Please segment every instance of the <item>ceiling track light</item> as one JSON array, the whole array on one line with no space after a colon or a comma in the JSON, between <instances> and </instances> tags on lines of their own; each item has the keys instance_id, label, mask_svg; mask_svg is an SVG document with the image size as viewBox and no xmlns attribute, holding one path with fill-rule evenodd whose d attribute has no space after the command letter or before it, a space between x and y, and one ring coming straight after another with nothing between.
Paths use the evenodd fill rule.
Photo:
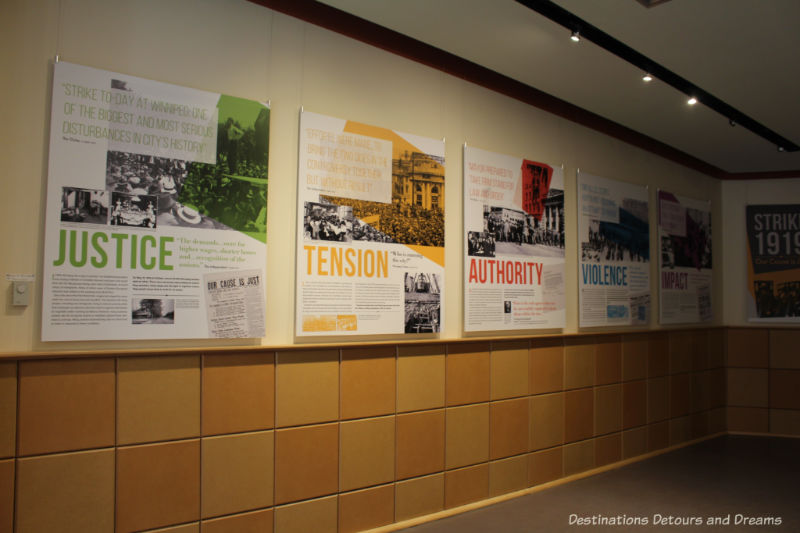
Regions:
<instances>
[{"instance_id":1,"label":"ceiling track light","mask_svg":"<svg viewBox=\"0 0 800 533\"><path fill-rule=\"evenodd\" d=\"M580 41L580 32L578 31L572 31L571 35L570 37L571 41L576 42L576 43Z\"/></svg>"},{"instance_id":2,"label":"ceiling track light","mask_svg":"<svg viewBox=\"0 0 800 533\"><path fill-rule=\"evenodd\" d=\"M649 82L653 80L653 78L649 73L645 73L642 78L643 81L645 82Z\"/></svg>"},{"instance_id":3,"label":"ceiling track light","mask_svg":"<svg viewBox=\"0 0 800 533\"><path fill-rule=\"evenodd\" d=\"M698 102L697 98L693 97L690 97L687 102L688 105L692 106L698 103Z\"/></svg>"},{"instance_id":4,"label":"ceiling track light","mask_svg":"<svg viewBox=\"0 0 800 533\"><path fill-rule=\"evenodd\" d=\"M551 0L515 0L519 3L571 31L574 39L585 39L626 61L644 72L684 94L693 95L696 100L702 101L703 106L713 110L773 144L782 147L786 153L800 151L799 146L723 101L666 68L561 7Z\"/></svg>"}]
</instances>

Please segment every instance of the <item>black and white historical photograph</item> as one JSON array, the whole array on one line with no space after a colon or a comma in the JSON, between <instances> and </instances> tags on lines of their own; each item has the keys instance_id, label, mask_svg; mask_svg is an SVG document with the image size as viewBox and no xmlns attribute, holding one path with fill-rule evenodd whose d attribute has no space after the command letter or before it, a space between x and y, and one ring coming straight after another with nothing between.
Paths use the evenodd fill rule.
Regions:
<instances>
[{"instance_id":1,"label":"black and white historical photograph","mask_svg":"<svg viewBox=\"0 0 800 533\"><path fill-rule=\"evenodd\" d=\"M493 233L485 232L469 231L467 239L467 251L469 256L484 257L495 257L495 238Z\"/></svg>"},{"instance_id":2,"label":"black and white historical photograph","mask_svg":"<svg viewBox=\"0 0 800 533\"><path fill-rule=\"evenodd\" d=\"M127 193L113 192L111 195L111 208L109 224L115 226L127 226L153 228L157 227L157 220L158 200L157 196L144 194L140 195Z\"/></svg>"},{"instance_id":3,"label":"black and white historical photograph","mask_svg":"<svg viewBox=\"0 0 800 533\"><path fill-rule=\"evenodd\" d=\"M755 296L757 313L759 318L800 317L800 281L777 282L772 280L762 280L754 282Z\"/></svg>"},{"instance_id":4,"label":"black and white historical photograph","mask_svg":"<svg viewBox=\"0 0 800 533\"><path fill-rule=\"evenodd\" d=\"M65 222L96 224L107 224L109 212L109 195L107 191L103 190L86 189L73 187L62 187L61 212L60 221Z\"/></svg>"},{"instance_id":5,"label":"black and white historical photograph","mask_svg":"<svg viewBox=\"0 0 800 533\"><path fill-rule=\"evenodd\" d=\"M144 298L141 299L135 298L131 302L131 312L132 324L174 324L174 299Z\"/></svg>"},{"instance_id":6,"label":"black and white historical photograph","mask_svg":"<svg viewBox=\"0 0 800 533\"><path fill-rule=\"evenodd\" d=\"M440 331L440 316L441 294L440 279L438 274L421 272L417 273L406 272L404 281L405 293L404 301L405 305L405 333L436 333Z\"/></svg>"},{"instance_id":7,"label":"black and white historical photograph","mask_svg":"<svg viewBox=\"0 0 800 533\"><path fill-rule=\"evenodd\" d=\"M188 199L197 203L195 197L201 195L208 201L211 196L220 196L219 192L209 187L193 194L197 186L196 180L192 181L192 186L185 190L190 164L185 161L153 156L114 151L109 151L107 155L106 176L106 187L112 194L125 195L129 197L147 197L157 199L153 203L156 213L157 225L183 226L201 229L229 229L226 225L211 217L201 213L198 208L187 201ZM231 197L226 201L233 201L235 197Z\"/></svg>"},{"instance_id":8,"label":"black and white historical photograph","mask_svg":"<svg viewBox=\"0 0 800 533\"><path fill-rule=\"evenodd\" d=\"M591 220L589 223L587 239L581 242L581 260L585 262L604 262L608 261L623 262L649 262L649 228L647 216L647 203L642 201L629 198L624 198L621 205L618 209L619 222L611 222L603 220Z\"/></svg>"},{"instance_id":9,"label":"black and white historical photograph","mask_svg":"<svg viewBox=\"0 0 800 533\"><path fill-rule=\"evenodd\" d=\"M696 209L686 208L686 232L684 236L672 235L662 235L661 250L661 268L669 268L682 267L698 269L712 269L711 220L711 212Z\"/></svg>"},{"instance_id":10,"label":"black and white historical photograph","mask_svg":"<svg viewBox=\"0 0 800 533\"><path fill-rule=\"evenodd\" d=\"M480 233L468 232L468 255L480 255L492 257L496 255L524 255L544 257L563 257L565 245L564 236L564 220L563 191L551 188L545 201L542 216L538 218L530 214L520 210L497 206L483 205L483 219L484 231ZM470 253L473 243L477 253ZM491 255L487 255L487 245L491 251Z\"/></svg>"},{"instance_id":11,"label":"black and white historical photograph","mask_svg":"<svg viewBox=\"0 0 800 533\"><path fill-rule=\"evenodd\" d=\"M304 240L321 240L345 242L358 241L384 243L391 243L395 242L390 236L376 228L379 223L379 216L369 216L364 219L357 218L353 213L353 205L342 205L328 202L328 197L322 196L323 202L304 202ZM350 199L348 204L357 203L359 201Z\"/></svg>"}]
</instances>

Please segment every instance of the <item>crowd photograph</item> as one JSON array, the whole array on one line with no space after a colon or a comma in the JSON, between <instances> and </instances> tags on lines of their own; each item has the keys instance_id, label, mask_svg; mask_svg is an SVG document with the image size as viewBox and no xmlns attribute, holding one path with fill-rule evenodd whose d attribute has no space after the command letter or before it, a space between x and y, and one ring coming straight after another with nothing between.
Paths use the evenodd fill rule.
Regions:
<instances>
[{"instance_id":1,"label":"crowd photograph","mask_svg":"<svg viewBox=\"0 0 800 533\"><path fill-rule=\"evenodd\" d=\"M467 232L468 255L493 257L496 255L524 255L554 257L563 257L565 248L563 208L563 194L555 196L561 201L547 204L541 216L537 217L523 211L506 207L483 205L483 232ZM553 190L553 193L561 192Z\"/></svg>"}]
</instances>

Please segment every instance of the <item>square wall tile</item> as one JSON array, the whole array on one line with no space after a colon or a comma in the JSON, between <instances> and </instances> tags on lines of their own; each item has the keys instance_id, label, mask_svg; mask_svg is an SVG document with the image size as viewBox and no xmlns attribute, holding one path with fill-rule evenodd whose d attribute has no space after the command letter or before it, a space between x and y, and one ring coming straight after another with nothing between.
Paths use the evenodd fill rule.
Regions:
<instances>
[{"instance_id":1,"label":"square wall tile","mask_svg":"<svg viewBox=\"0 0 800 533\"><path fill-rule=\"evenodd\" d=\"M623 381L639 380L647 377L648 350L649 344L648 334L641 333L624 335L622 339L622 377Z\"/></svg>"},{"instance_id":2,"label":"square wall tile","mask_svg":"<svg viewBox=\"0 0 800 533\"><path fill-rule=\"evenodd\" d=\"M498 459L527 452L529 444L529 398L524 398L494 402L490 404L490 459Z\"/></svg>"},{"instance_id":3,"label":"square wall tile","mask_svg":"<svg viewBox=\"0 0 800 533\"><path fill-rule=\"evenodd\" d=\"M668 333L669 339L669 374L690 372L692 368L693 340L693 335L691 331L672 331Z\"/></svg>"},{"instance_id":4,"label":"square wall tile","mask_svg":"<svg viewBox=\"0 0 800 533\"><path fill-rule=\"evenodd\" d=\"M669 422L665 420L660 422L648 425L648 451L650 452L659 450L669 446Z\"/></svg>"},{"instance_id":5,"label":"square wall tile","mask_svg":"<svg viewBox=\"0 0 800 533\"><path fill-rule=\"evenodd\" d=\"M800 394L797 393L800 389L800 370L770 370L769 377L769 407L800 410Z\"/></svg>"},{"instance_id":6,"label":"square wall tile","mask_svg":"<svg viewBox=\"0 0 800 533\"><path fill-rule=\"evenodd\" d=\"M595 347L594 343L595 339L592 335L578 338L569 338L565 340L564 389L574 389L593 386L595 378Z\"/></svg>"},{"instance_id":7,"label":"square wall tile","mask_svg":"<svg viewBox=\"0 0 800 533\"><path fill-rule=\"evenodd\" d=\"M276 427L285 427L339 420L339 352L335 350L282 351L277 354L276 379Z\"/></svg>"},{"instance_id":8,"label":"square wall tile","mask_svg":"<svg viewBox=\"0 0 800 533\"><path fill-rule=\"evenodd\" d=\"M7 460L0 460L0 533L12 533L13 529L15 486L15 463L12 458Z\"/></svg>"},{"instance_id":9,"label":"square wall tile","mask_svg":"<svg viewBox=\"0 0 800 533\"><path fill-rule=\"evenodd\" d=\"M691 439L691 421L689 416L685 416L683 417L670 419L669 423L670 445L676 445L687 441Z\"/></svg>"},{"instance_id":10,"label":"square wall tile","mask_svg":"<svg viewBox=\"0 0 800 533\"><path fill-rule=\"evenodd\" d=\"M647 419L647 382L643 380L637 381L627 382L623 384L623 428L627 429L645 424Z\"/></svg>"},{"instance_id":11,"label":"square wall tile","mask_svg":"<svg viewBox=\"0 0 800 533\"><path fill-rule=\"evenodd\" d=\"M434 410L397 415L396 420L396 476L398 480L437 472L444 470L445 440L445 410Z\"/></svg>"},{"instance_id":12,"label":"square wall tile","mask_svg":"<svg viewBox=\"0 0 800 533\"><path fill-rule=\"evenodd\" d=\"M727 367L736 367L768 368L770 356L769 351L769 330L765 329L741 328L727 328Z\"/></svg>"},{"instance_id":13,"label":"square wall tile","mask_svg":"<svg viewBox=\"0 0 800 533\"><path fill-rule=\"evenodd\" d=\"M110 359L87 359L22 361L19 365L19 385L18 454L21 456L109 446L114 446L115 402L115 361ZM4 397L10 394L10 385L7 381L4 385ZM4 446L8 449L7 436L3 436Z\"/></svg>"},{"instance_id":14,"label":"square wall tile","mask_svg":"<svg viewBox=\"0 0 800 533\"><path fill-rule=\"evenodd\" d=\"M669 398L669 378L667 375L647 380L647 422L652 423L668 419L670 407Z\"/></svg>"},{"instance_id":15,"label":"square wall tile","mask_svg":"<svg viewBox=\"0 0 800 533\"><path fill-rule=\"evenodd\" d=\"M530 450L537 450L563 444L565 432L565 415L564 392L530 397Z\"/></svg>"},{"instance_id":16,"label":"square wall tile","mask_svg":"<svg viewBox=\"0 0 800 533\"><path fill-rule=\"evenodd\" d=\"M800 435L800 411L794 410L770 409L769 414L770 433L780 435Z\"/></svg>"},{"instance_id":17,"label":"square wall tile","mask_svg":"<svg viewBox=\"0 0 800 533\"><path fill-rule=\"evenodd\" d=\"M275 503L280 504L336 493L338 489L339 473L339 423L279 430L275 431Z\"/></svg>"},{"instance_id":18,"label":"square wall tile","mask_svg":"<svg viewBox=\"0 0 800 533\"><path fill-rule=\"evenodd\" d=\"M731 406L750 407L768 407L769 397L769 370L765 369L739 368L729 368L727 371L727 405Z\"/></svg>"},{"instance_id":19,"label":"square wall tile","mask_svg":"<svg viewBox=\"0 0 800 533\"><path fill-rule=\"evenodd\" d=\"M657 377L669 374L669 338L667 333L648 333L648 377Z\"/></svg>"},{"instance_id":20,"label":"square wall tile","mask_svg":"<svg viewBox=\"0 0 800 533\"><path fill-rule=\"evenodd\" d=\"M265 432L231 435L202 439L202 503L201 516L205 518L230 514L267 507L273 505L274 463L274 435L272 431Z\"/></svg>"},{"instance_id":21,"label":"square wall tile","mask_svg":"<svg viewBox=\"0 0 800 533\"><path fill-rule=\"evenodd\" d=\"M491 347L491 356L490 365L491 373L490 394L492 400L524 396L528 394L529 367L528 341L510 341L506 342L492 342Z\"/></svg>"},{"instance_id":22,"label":"square wall tile","mask_svg":"<svg viewBox=\"0 0 800 533\"><path fill-rule=\"evenodd\" d=\"M394 346L373 346L373 347L346 349L342 351L341 376L341 419L363 418L395 413L396 393L396 351Z\"/></svg>"},{"instance_id":23,"label":"square wall tile","mask_svg":"<svg viewBox=\"0 0 800 533\"><path fill-rule=\"evenodd\" d=\"M273 352L268 353L204 355L202 375L202 431L204 435L212 435L263 430L274 428L275 357Z\"/></svg>"},{"instance_id":24,"label":"square wall tile","mask_svg":"<svg viewBox=\"0 0 800 533\"><path fill-rule=\"evenodd\" d=\"M529 486L533 486L555 480L563 477L563 447L558 447L529 454L528 473L528 478Z\"/></svg>"},{"instance_id":25,"label":"square wall tile","mask_svg":"<svg viewBox=\"0 0 800 533\"><path fill-rule=\"evenodd\" d=\"M621 381L622 371L622 352L621 337L617 335L611 335L609 336L598 336L595 348L595 384L601 385L617 383Z\"/></svg>"},{"instance_id":26,"label":"square wall tile","mask_svg":"<svg viewBox=\"0 0 800 533\"><path fill-rule=\"evenodd\" d=\"M703 437L709 434L709 411L703 411L690 414L690 438L695 439Z\"/></svg>"},{"instance_id":27,"label":"square wall tile","mask_svg":"<svg viewBox=\"0 0 800 533\"><path fill-rule=\"evenodd\" d=\"M573 442L589 438L594 435L594 393L592 388L571 391L567 391L564 396L565 404L565 443Z\"/></svg>"},{"instance_id":28,"label":"square wall tile","mask_svg":"<svg viewBox=\"0 0 800 533\"><path fill-rule=\"evenodd\" d=\"M709 367L711 369L724 367L726 363L725 346L726 330L722 328L715 328L707 330L709 361Z\"/></svg>"},{"instance_id":29,"label":"square wall tile","mask_svg":"<svg viewBox=\"0 0 800 533\"><path fill-rule=\"evenodd\" d=\"M529 354L529 393L534 394L563 391L564 386L564 347L562 338L554 339L532 339Z\"/></svg>"},{"instance_id":30,"label":"square wall tile","mask_svg":"<svg viewBox=\"0 0 800 533\"><path fill-rule=\"evenodd\" d=\"M273 533L274 510L270 509L262 510L239 514L208 520L202 521L202 533Z\"/></svg>"},{"instance_id":31,"label":"square wall tile","mask_svg":"<svg viewBox=\"0 0 800 533\"><path fill-rule=\"evenodd\" d=\"M710 408L726 407L726 376L724 368L715 368L708 371L708 374L706 382L707 390L707 400Z\"/></svg>"},{"instance_id":32,"label":"square wall tile","mask_svg":"<svg viewBox=\"0 0 800 533\"><path fill-rule=\"evenodd\" d=\"M43 456L19 459L17 466L16 533L34 533L56 531L83 533L114 531L114 452L110 449Z\"/></svg>"},{"instance_id":33,"label":"square wall tile","mask_svg":"<svg viewBox=\"0 0 800 533\"><path fill-rule=\"evenodd\" d=\"M622 446L622 440L621 433L613 433L615 434L606 435L595 439L595 466L598 467L617 462L621 460Z\"/></svg>"},{"instance_id":34,"label":"square wall tile","mask_svg":"<svg viewBox=\"0 0 800 533\"><path fill-rule=\"evenodd\" d=\"M800 369L800 359L797 355L800 344L800 330L796 329L771 329L769 333L770 368L777 369Z\"/></svg>"},{"instance_id":35,"label":"square wall tile","mask_svg":"<svg viewBox=\"0 0 800 533\"><path fill-rule=\"evenodd\" d=\"M526 454L495 461L489 463L489 496L491 497L500 495L525 489L528 485L528 455Z\"/></svg>"},{"instance_id":36,"label":"square wall tile","mask_svg":"<svg viewBox=\"0 0 800 533\"><path fill-rule=\"evenodd\" d=\"M688 414L690 410L690 381L689 374L677 374L669 376L670 384L670 417L674 418Z\"/></svg>"},{"instance_id":37,"label":"square wall tile","mask_svg":"<svg viewBox=\"0 0 800 533\"><path fill-rule=\"evenodd\" d=\"M692 354L691 369L693 371L701 371L709 369L709 350L708 331L704 329L695 329L691 331Z\"/></svg>"},{"instance_id":38,"label":"square wall tile","mask_svg":"<svg viewBox=\"0 0 800 533\"><path fill-rule=\"evenodd\" d=\"M16 449L17 379L17 362L8 361L6 362L0 362L0 458L13 457Z\"/></svg>"},{"instance_id":39,"label":"square wall tile","mask_svg":"<svg viewBox=\"0 0 800 533\"><path fill-rule=\"evenodd\" d=\"M401 521L443 510L444 506L444 473L407 480L396 483L395 504L395 521Z\"/></svg>"},{"instance_id":40,"label":"square wall tile","mask_svg":"<svg viewBox=\"0 0 800 533\"><path fill-rule=\"evenodd\" d=\"M392 523L394 519L394 486L390 484L358 491L340 494L338 519L339 523L339 533L351 533L370 529Z\"/></svg>"},{"instance_id":41,"label":"square wall tile","mask_svg":"<svg viewBox=\"0 0 800 533\"><path fill-rule=\"evenodd\" d=\"M709 434L713 434L727 432L727 409L724 407L717 407L708 411Z\"/></svg>"},{"instance_id":42,"label":"square wall tile","mask_svg":"<svg viewBox=\"0 0 800 533\"><path fill-rule=\"evenodd\" d=\"M770 429L769 409L763 408L737 407L727 407L727 430L732 432L763 433L768 433Z\"/></svg>"},{"instance_id":43,"label":"square wall tile","mask_svg":"<svg viewBox=\"0 0 800 533\"><path fill-rule=\"evenodd\" d=\"M483 464L479 465L445 472L445 508L447 509L460 506L469 503L487 498L489 494L489 464Z\"/></svg>"},{"instance_id":44,"label":"square wall tile","mask_svg":"<svg viewBox=\"0 0 800 533\"><path fill-rule=\"evenodd\" d=\"M490 412L489 403L446 409L445 466L449 469L489 461L489 442Z\"/></svg>"},{"instance_id":45,"label":"square wall tile","mask_svg":"<svg viewBox=\"0 0 800 533\"><path fill-rule=\"evenodd\" d=\"M591 469L595 467L595 440L591 439L571 444L568 444L563 447L564 461L564 472L565 476L576 474Z\"/></svg>"},{"instance_id":46,"label":"square wall tile","mask_svg":"<svg viewBox=\"0 0 800 533\"><path fill-rule=\"evenodd\" d=\"M120 358L118 364L118 444L142 443L200 436L200 387L201 376L199 356L169 356Z\"/></svg>"},{"instance_id":47,"label":"square wall tile","mask_svg":"<svg viewBox=\"0 0 800 533\"><path fill-rule=\"evenodd\" d=\"M647 453L648 449L648 430L646 426L629 430L622 433L622 458L626 459L638 456Z\"/></svg>"},{"instance_id":48,"label":"square wall tile","mask_svg":"<svg viewBox=\"0 0 800 533\"><path fill-rule=\"evenodd\" d=\"M340 423L340 492L394 481L395 457L395 416L386 417L345 422Z\"/></svg>"},{"instance_id":49,"label":"square wall tile","mask_svg":"<svg viewBox=\"0 0 800 533\"><path fill-rule=\"evenodd\" d=\"M622 384L595 387L595 417L594 421L595 427L595 435L603 435L620 431L622 424Z\"/></svg>"},{"instance_id":50,"label":"square wall tile","mask_svg":"<svg viewBox=\"0 0 800 533\"><path fill-rule=\"evenodd\" d=\"M449 344L446 360L446 400L448 406L482 402L488 401L490 397L490 360L488 343L469 343L465 344Z\"/></svg>"},{"instance_id":51,"label":"square wall tile","mask_svg":"<svg viewBox=\"0 0 800 533\"><path fill-rule=\"evenodd\" d=\"M275 533L338 533L338 496L332 496L275 508Z\"/></svg>"},{"instance_id":52,"label":"square wall tile","mask_svg":"<svg viewBox=\"0 0 800 533\"><path fill-rule=\"evenodd\" d=\"M408 345L398 347L399 354L397 364L397 412L405 412L426 409L445 407L445 364L444 345Z\"/></svg>"},{"instance_id":53,"label":"square wall tile","mask_svg":"<svg viewBox=\"0 0 800 533\"><path fill-rule=\"evenodd\" d=\"M118 448L116 463L116 532L121 533L151 529L168 525L200 520L200 440L184 441Z\"/></svg>"},{"instance_id":54,"label":"square wall tile","mask_svg":"<svg viewBox=\"0 0 800 533\"><path fill-rule=\"evenodd\" d=\"M704 411L711 408L711 400L710 396L711 390L710 382L711 378L711 370L704 370L702 371L694 372L690 374L690 412L694 413L700 411Z\"/></svg>"}]
</instances>

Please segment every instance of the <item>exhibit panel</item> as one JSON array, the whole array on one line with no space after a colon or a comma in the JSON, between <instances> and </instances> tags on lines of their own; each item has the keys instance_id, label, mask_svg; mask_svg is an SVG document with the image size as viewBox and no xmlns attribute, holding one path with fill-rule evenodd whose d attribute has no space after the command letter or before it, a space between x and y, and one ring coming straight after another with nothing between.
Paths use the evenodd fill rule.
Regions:
<instances>
[{"instance_id":1,"label":"exhibit panel","mask_svg":"<svg viewBox=\"0 0 800 533\"><path fill-rule=\"evenodd\" d=\"M648 187L599 177L581 172L578 177L579 245L579 310L581 327L606 326L649 325L651 303L649 263L650 257L648 197Z\"/></svg>"},{"instance_id":2,"label":"exhibit panel","mask_svg":"<svg viewBox=\"0 0 800 533\"><path fill-rule=\"evenodd\" d=\"M59 61L55 66L53 89L45 231L42 322L42 341L239 337L264 337L268 144L270 112L268 105L250 100L191 89Z\"/></svg>"},{"instance_id":3,"label":"exhibit panel","mask_svg":"<svg viewBox=\"0 0 800 533\"><path fill-rule=\"evenodd\" d=\"M297 207L296 336L375 334L440 333L443 315L444 289L444 217L445 183L444 142L378 127L304 111L301 115Z\"/></svg>"},{"instance_id":4,"label":"exhibit panel","mask_svg":"<svg viewBox=\"0 0 800 533\"><path fill-rule=\"evenodd\" d=\"M517 330L564 327L566 307L564 265L565 248L564 189L563 169L543 163L464 146L464 331Z\"/></svg>"},{"instance_id":5,"label":"exhibit panel","mask_svg":"<svg viewBox=\"0 0 800 533\"><path fill-rule=\"evenodd\" d=\"M777 322L800 323L800 204L750 205L746 205L747 250L747 319L752 322Z\"/></svg>"},{"instance_id":6,"label":"exhibit panel","mask_svg":"<svg viewBox=\"0 0 800 533\"><path fill-rule=\"evenodd\" d=\"M664 190L658 190L658 207L659 253L658 257L659 275L659 320L661 324L699 323L712 320L711 286L712 282L712 231L710 202L697 200L676 195Z\"/></svg>"}]
</instances>

